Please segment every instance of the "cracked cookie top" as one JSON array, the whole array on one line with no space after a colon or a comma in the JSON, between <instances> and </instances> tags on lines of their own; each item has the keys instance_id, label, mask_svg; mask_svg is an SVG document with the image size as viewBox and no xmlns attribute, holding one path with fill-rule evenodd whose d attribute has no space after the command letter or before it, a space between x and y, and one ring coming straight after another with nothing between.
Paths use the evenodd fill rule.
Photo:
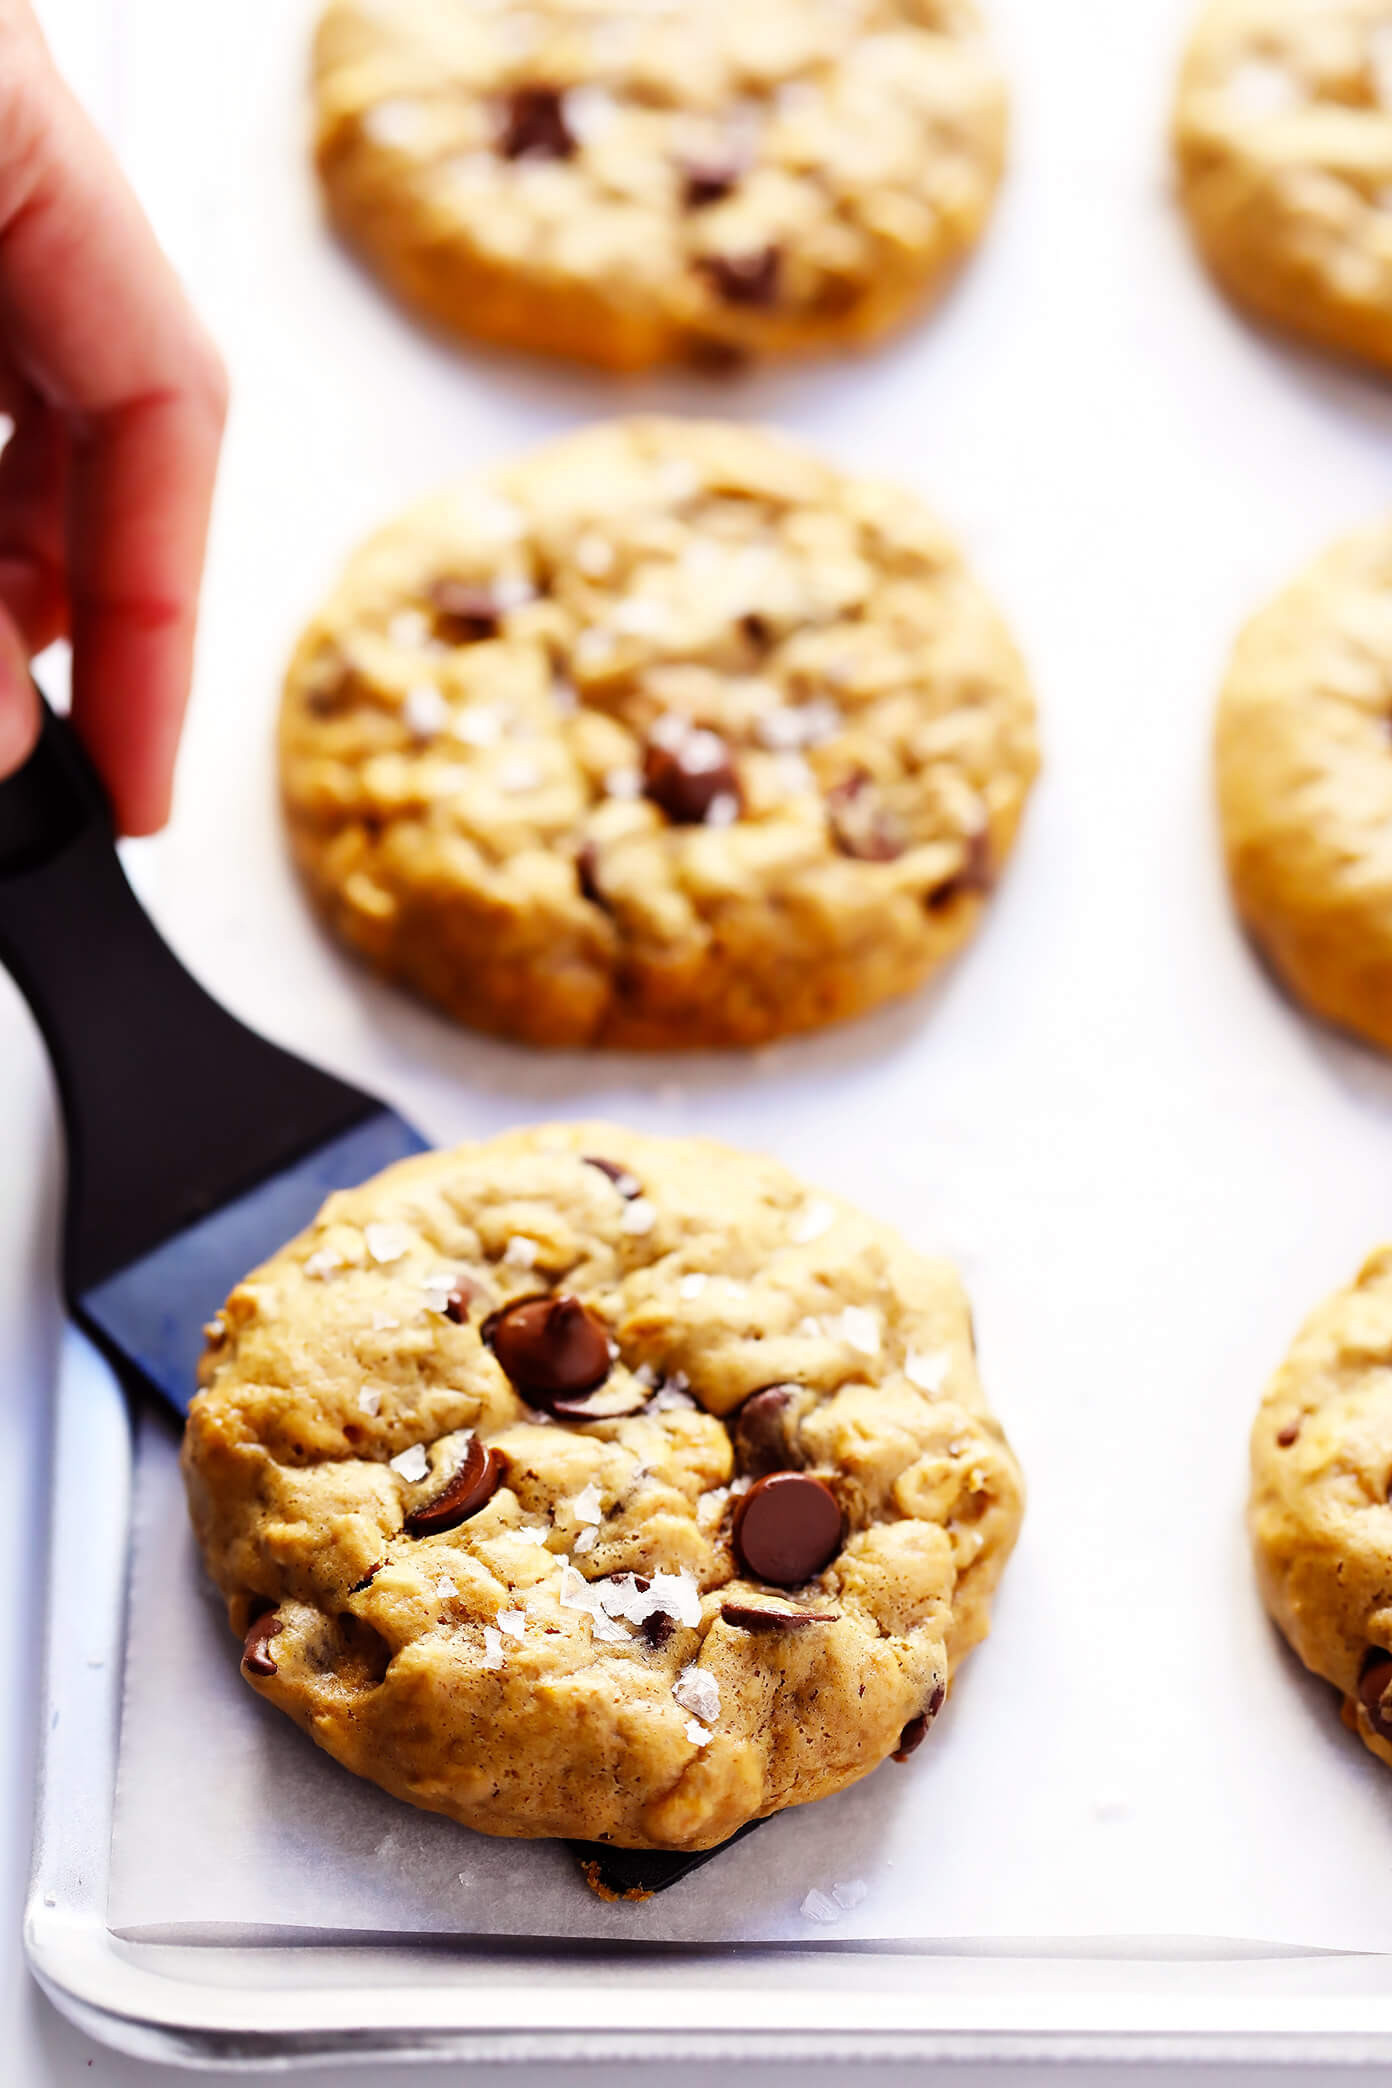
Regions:
<instances>
[{"instance_id":1,"label":"cracked cookie top","mask_svg":"<svg viewBox=\"0 0 1392 2088\"><path fill-rule=\"evenodd\" d=\"M1183 197L1200 249L1221 283L1258 315L1329 348L1392 365L1392 0L1209 0L1185 60L1175 114L1175 138Z\"/></svg>"},{"instance_id":2,"label":"cracked cookie top","mask_svg":"<svg viewBox=\"0 0 1392 2088\"><path fill-rule=\"evenodd\" d=\"M666 360L795 352L870 338L894 324L946 277L980 233L1002 172L1006 100L972 0L533 0L336 0L322 19L315 55L317 161L337 224L409 303L451 331L627 370Z\"/></svg>"},{"instance_id":3,"label":"cracked cookie top","mask_svg":"<svg viewBox=\"0 0 1392 2088\"><path fill-rule=\"evenodd\" d=\"M672 1850L714 1846L750 1819L833 1792L921 1742L965 1652L986 1633L990 1597L1019 1527L1020 1475L978 1385L967 1305L953 1273L837 1199L810 1193L781 1166L715 1145L584 1125L546 1127L408 1161L327 1204L314 1226L238 1287L213 1325L183 1464L199 1543L244 1644L243 1674L339 1761L400 1797L496 1835L573 1837Z\"/></svg>"},{"instance_id":4,"label":"cracked cookie top","mask_svg":"<svg viewBox=\"0 0 1392 2088\"><path fill-rule=\"evenodd\" d=\"M996 612L944 533L909 494L844 473L767 432L715 423L639 420L587 429L415 508L359 551L299 646L288 677L281 731L282 776L295 851L312 892L340 934L378 966L473 1025L541 1044L651 1046L754 1044L860 1012L921 982L969 937L1010 848L1037 765L1034 706L1021 661Z\"/></svg>"},{"instance_id":5,"label":"cracked cookie top","mask_svg":"<svg viewBox=\"0 0 1392 2088\"><path fill-rule=\"evenodd\" d=\"M1260 1583L1268 1609L1304 1664L1342 1692L1344 1721L1382 1761L1392 1766L1392 1385L1392 1247L1371 1254L1355 1281L1312 1312L1267 1392L1253 1429L1250 1522Z\"/></svg>"}]
</instances>

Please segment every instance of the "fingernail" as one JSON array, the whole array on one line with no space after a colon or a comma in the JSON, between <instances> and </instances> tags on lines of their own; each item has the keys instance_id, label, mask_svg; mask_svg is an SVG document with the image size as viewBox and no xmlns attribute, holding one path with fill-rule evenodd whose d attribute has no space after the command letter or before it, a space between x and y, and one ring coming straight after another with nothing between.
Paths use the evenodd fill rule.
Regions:
<instances>
[{"instance_id":1,"label":"fingernail","mask_svg":"<svg viewBox=\"0 0 1392 2088\"><path fill-rule=\"evenodd\" d=\"M28 656L15 628L6 614L0 609L0 776L8 775L22 764L32 749L38 734L39 717L37 697L31 677Z\"/></svg>"}]
</instances>

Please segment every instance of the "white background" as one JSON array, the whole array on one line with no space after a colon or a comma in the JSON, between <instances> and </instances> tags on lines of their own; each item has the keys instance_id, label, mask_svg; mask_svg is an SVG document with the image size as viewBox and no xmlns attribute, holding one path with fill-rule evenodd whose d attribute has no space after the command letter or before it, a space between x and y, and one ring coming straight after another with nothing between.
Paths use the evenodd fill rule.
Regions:
<instances>
[{"instance_id":1,"label":"white background","mask_svg":"<svg viewBox=\"0 0 1392 2088\"><path fill-rule=\"evenodd\" d=\"M1319 1850L1298 1850L1312 1779L1371 1789L1319 1692L1300 1691L1253 1616L1238 1521L1250 1406L1297 1318L1387 1227L1391 1082L1381 1065L1314 1032L1273 997L1228 925L1212 841L1205 748L1212 694L1236 620L1327 537L1385 502L1389 402L1379 387L1274 349L1234 322L1192 267L1167 196L1162 124L1183 0L999 0L992 10L1017 90L1015 174L985 255L935 323L865 366L768 375L730 394L659 384L624 398L771 417L809 430L844 459L911 478L950 519L1004 602L1039 681L1049 767L1018 864L982 942L932 1002L785 1052L772 1067L546 1063L460 1038L348 973L302 917L279 856L265 738L286 638L355 534L443 472L608 407L615 394L578 377L450 358L415 336L314 234L309 186L290 177L296 80L266 96L280 120L260 131L204 104L243 65L281 65L290 0L219 13L183 0L51 0L44 12L71 72L113 133L233 362L238 394L213 562L200 689L176 824L150 866L162 922L189 960L242 1014L378 1087L441 1138L492 1118L608 1106L649 1124L757 1134L800 1166L903 1218L959 1255L978 1303L987 1381L1037 1485L994 1643L962 1694L956 1744L1002 1706L1018 1732L1017 1776L1058 1792L1058 1863L1119 1799L1139 1850L1170 1746L1202 1716L1241 1734L1223 1772L1243 1803L1270 1705L1308 1720L1310 1772L1268 1822L1301 1877ZM0 1209L0 1338L12 1388L0 1481L0 1556L12 1594L0 1624L16 1712L3 1765L22 1794L42 1372L50 1348L54 1143L45 1079L21 1009L0 999L7 1194ZM60 2029L25 1989L13 1954L13 2011L26 2082L145 2078ZM1085 1724L1095 1739L1084 1762L1050 1741ZM21 1801L9 1872L16 1877L27 1825ZM218 152L246 153L234 183Z\"/></svg>"}]
</instances>

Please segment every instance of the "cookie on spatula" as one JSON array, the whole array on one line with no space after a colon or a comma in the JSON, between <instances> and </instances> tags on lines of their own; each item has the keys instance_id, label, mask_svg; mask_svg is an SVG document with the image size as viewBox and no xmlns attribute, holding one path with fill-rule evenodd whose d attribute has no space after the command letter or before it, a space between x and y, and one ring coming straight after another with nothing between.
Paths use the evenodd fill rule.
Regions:
<instances>
[{"instance_id":1,"label":"cookie on spatula","mask_svg":"<svg viewBox=\"0 0 1392 2088\"><path fill-rule=\"evenodd\" d=\"M244 1677L341 1763L401 1798L496 1836L563 1836L645 1850L706 1850L759 1817L830 1794L921 1744L987 1614L1022 1515L1020 1473L978 1385L968 1309L956 1277L847 1204L809 1192L781 1166L712 1144L583 1125L534 1129L410 1161L329 1202L316 1224L236 1288L214 1327L185 1441L184 1467L198 1540L243 1646Z\"/></svg>"}]
</instances>

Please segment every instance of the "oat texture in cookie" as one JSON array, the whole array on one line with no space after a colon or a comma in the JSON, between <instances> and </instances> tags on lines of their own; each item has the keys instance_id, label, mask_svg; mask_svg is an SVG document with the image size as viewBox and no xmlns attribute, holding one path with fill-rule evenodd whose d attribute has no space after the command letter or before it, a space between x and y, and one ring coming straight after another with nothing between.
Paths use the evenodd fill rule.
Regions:
<instances>
[{"instance_id":1,"label":"oat texture in cookie","mask_svg":"<svg viewBox=\"0 0 1392 2088\"><path fill-rule=\"evenodd\" d=\"M941 530L905 492L847 475L768 433L721 424L642 420L592 428L416 508L359 551L299 646L288 677L281 733L282 780L295 852L312 894L338 933L376 966L474 1026L541 1045L749 1046L851 1016L918 985L970 937L1012 844L1037 763L1034 708L1023 666L997 614Z\"/></svg>"},{"instance_id":2,"label":"oat texture in cookie","mask_svg":"<svg viewBox=\"0 0 1392 2088\"><path fill-rule=\"evenodd\" d=\"M1392 1514L1387 1503L1392 1465L1392 1246L1373 1253L1352 1285L1336 1294L1310 1316L1266 1395L1253 1430L1250 1522L1261 1591L1274 1620L1306 1666L1342 1692L1344 1721L1380 1760L1392 1767Z\"/></svg>"},{"instance_id":3,"label":"oat texture in cookie","mask_svg":"<svg viewBox=\"0 0 1392 2088\"><path fill-rule=\"evenodd\" d=\"M1392 367L1392 0L1209 0L1184 64L1175 117L1175 138L1182 196L1198 246L1218 281L1252 313L1330 349Z\"/></svg>"},{"instance_id":4,"label":"oat texture in cookie","mask_svg":"<svg viewBox=\"0 0 1392 2088\"><path fill-rule=\"evenodd\" d=\"M658 1139L595 1124L538 1128L407 1162L327 1204L313 1227L235 1289L208 1350L182 1453L195 1530L243 1648L243 1676L341 1763L403 1799L498 1836L565 1836L661 1850L714 1847L747 1821L836 1791L921 1743L967 1651L986 1634L990 1599L1019 1527L1020 1474L979 1387L967 1307L955 1275L836 1198L814 1198L781 1166L702 1141Z\"/></svg>"},{"instance_id":5,"label":"oat texture in cookie","mask_svg":"<svg viewBox=\"0 0 1392 2088\"><path fill-rule=\"evenodd\" d=\"M980 233L1002 173L1006 101L973 0L462 0L333 0L316 44L317 158L334 221L406 303L453 333L629 370L668 360L807 351L879 336L942 285Z\"/></svg>"},{"instance_id":6,"label":"oat texture in cookie","mask_svg":"<svg viewBox=\"0 0 1392 2088\"><path fill-rule=\"evenodd\" d=\"M1280 977L1314 1012L1392 1051L1392 522L1384 522L1338 542L1250 623L1238 642L1220 702L1217 731L1217 773L1222 827L1231 882L1241 916Z\"/></svg>"}]
</instances>

